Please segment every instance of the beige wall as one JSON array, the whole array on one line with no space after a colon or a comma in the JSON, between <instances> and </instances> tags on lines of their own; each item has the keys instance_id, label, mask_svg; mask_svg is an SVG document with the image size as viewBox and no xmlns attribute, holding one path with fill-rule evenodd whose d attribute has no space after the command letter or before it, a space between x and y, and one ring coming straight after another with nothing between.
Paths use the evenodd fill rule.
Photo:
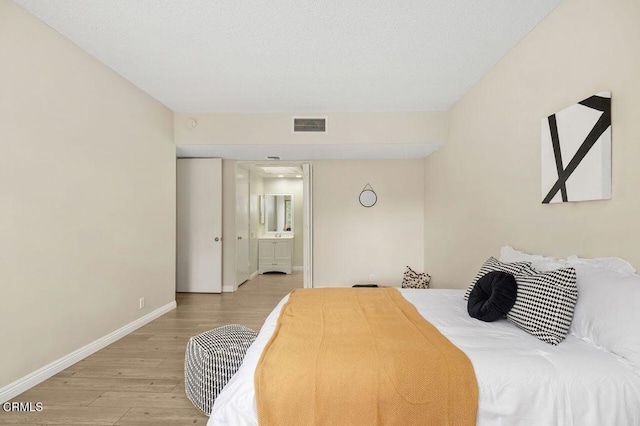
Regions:
<instances>
[{"instance_id":1,"label":"beige wall","mask_svg":"<svg viewBox=\"0 0 640 426\"><path fill-rule=\"evenodd\" d=\"M173 143L173 113L10 1L2 0L0 4L0 159L0 288L3 302L0 315L3 332L0 348L0 388L174 300L175 276L175 150ZM146 307L139 310L139 297L146 297Z\"/></svg>"},{"instance_id":2,"label":"beige wall","mask_svg":"<svg viewBox=\"0 0 640 426\"><path fill-rule=\"evenodd\" d=\"M303 268L303 180L295 178L264 178L264 194L293 194L294 210L293 222L294 244L292 266Z\"/></svg>"},{"instance_id":3,"label":"beige wall","mask_svg":"<svg viewBox=\"0 0 640 426\"><path fill-rule=\"evenodd\" d=\"M362 143L376 144L397 143L442 143L445 139L445 112L405 112L401 113L322 113L317 115L328 118L328 132L324 134L292 134L292 117L299 114L292 113L175 113L175 141L176 145L201 144L319 144ZM199 124L193 129L186 126L187 118L195 118ZM310 116L313 114L305 113L300 116Z\"/></svg>"},{"instance_id":4,"label":"beige wall","mask_svg":"<svg viewBox=\"0 0 640 426\"><path fill-rule=\"evenodd\" d=\"M420 272L423 268L424 222L424 160L389 160L385 161L318 161L313 163L313 215L314 235L313 250L314 256L313 275L314 286L348 286L358 283L368 283L370 274L375 274L375 283L400 286L405 266L409 265ZM378 195L378 202L371 208L360 206L358 196L368 182Z\"/></svg>"},{"instance_id":5,"label":"beige wall","mask_svg":"<svg viewBox=\"0 0 640 426\"><path fill-rule=\"evenodd\" d=\"M637 241L640 234L640 199L638 195L640 146L640 3L633 0L566 0L540 24L448 112L449 132L447 144L425 160L425 268L433 273L433 286L466 287L482 262L490 255L497 255L501 246L508 244L527 251L563 256L575 253L585 256L621 256L640 268L640 252ZM540 119L602 90L612 90L612 200L548 205L541 205Z\"/></svg>"}]
</instances>

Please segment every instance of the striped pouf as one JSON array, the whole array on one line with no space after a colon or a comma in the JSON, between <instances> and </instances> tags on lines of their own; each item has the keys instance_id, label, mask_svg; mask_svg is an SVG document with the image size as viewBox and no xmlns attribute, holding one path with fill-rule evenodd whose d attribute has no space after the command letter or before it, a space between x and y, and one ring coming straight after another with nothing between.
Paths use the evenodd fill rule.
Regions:
<instances>
[{"instance_id":1,"label":"striped pouf","mask_svg":"<svg viewBox=\"0 0 640 426\"><path fill-rule=\"evenodd\" d=\"M244 355L257 336L256 332L242 325L233 324L224 326L211 330L190 338L186 348L185 359L185 390L187 398L206 415L210 415L214 400L232 376L236 373L243 361Z\"/></svg>"}]
</instances>

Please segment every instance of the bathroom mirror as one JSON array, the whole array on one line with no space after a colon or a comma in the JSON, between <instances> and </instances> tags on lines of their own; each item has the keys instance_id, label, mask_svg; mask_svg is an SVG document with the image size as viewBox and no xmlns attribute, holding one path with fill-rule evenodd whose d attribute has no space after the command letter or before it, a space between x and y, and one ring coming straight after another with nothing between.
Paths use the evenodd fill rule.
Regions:
<instances>
[{"instance_id":1,"label":"bathroom mirror","mask_svg":"<svg viewBox=\"0 0 640 426\"><path fill-rule=\"evenodd\" d=\"M293 209L294 207L292 194L267 194L264 196L265 224L265 232L271 232L282 233L293 232Z\"/></svg>"}]
</instances>

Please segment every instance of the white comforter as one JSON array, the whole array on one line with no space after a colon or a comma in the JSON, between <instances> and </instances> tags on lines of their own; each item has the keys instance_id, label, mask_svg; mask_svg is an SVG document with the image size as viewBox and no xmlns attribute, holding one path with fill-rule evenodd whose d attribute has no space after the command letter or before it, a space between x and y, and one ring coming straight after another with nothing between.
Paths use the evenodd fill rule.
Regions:
<instances>
[{"instance_id":1,"label":"white comforter","mask_svg":"<svg viewBox=\"0 0 640 426\"><path fill-rule=\"evenodd\" d=\"M466 303L460 290L421 290L401 289L402 294L413 304L424 317L434 325L458 347L465 352L473 364L479 387L478 426L635 426L640 425L640 377L619 358L571 335L557 347L544 343L503 319L489 324L469 317L466 311ZM281 307L286 301L285 297L268 317L255 342L249 349L242 366L216 399L208 426L220 425L236 426L257 425L254 384L254 372L262 351L274 331Z\"/></svg>"}]
</instances>

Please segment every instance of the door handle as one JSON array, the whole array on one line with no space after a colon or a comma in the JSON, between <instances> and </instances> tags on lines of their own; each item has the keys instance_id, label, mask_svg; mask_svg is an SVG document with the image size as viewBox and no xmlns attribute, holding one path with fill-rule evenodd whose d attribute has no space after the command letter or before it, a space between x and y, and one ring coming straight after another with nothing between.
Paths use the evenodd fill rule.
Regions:
<instances>
[{"instance_id":1,"label":"door handle","mask_svg":"<svg viewBox=\"0 0 640 426\"><path fill-rule=\"evenodd\" d=\"M238 236L237 239L240 240L242 239L242 236Z\"/></svg>"},{"instance_id":2,"label":"door handle","mask_svg":"<svg viewBox=\"0 0 640 426\"><path fill-rule=\"evenodd\" d=\"M215 237L214 240L215 241L217 242L220 241L220 237Z\"/></svg>"}]
</instances>

